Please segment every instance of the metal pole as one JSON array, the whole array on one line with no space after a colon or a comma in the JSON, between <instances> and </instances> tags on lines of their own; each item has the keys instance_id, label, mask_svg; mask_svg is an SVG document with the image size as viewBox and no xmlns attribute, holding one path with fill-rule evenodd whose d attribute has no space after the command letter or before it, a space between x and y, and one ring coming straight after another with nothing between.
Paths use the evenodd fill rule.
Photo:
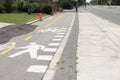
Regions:
<instances>
[{"instance_id":1,"label":"metal pole","mask_svg":"<svg viewBox=\"0 0 120 80\"><path fill-rule=\"evenodd\" d=\"M85 1L85 9L86 7L86 0Z\"/></svg>"},{"instance_id":2,"label":"metal pole","mask_svg":"<svg viewBox=\"0 0 120 80\"><path fill-rule=\"evenodd\" d=\"M75 8L76 14L78 11L78 3L77 5L78 1L79 0L76 0Z\"/></svg>"}]
</instances>

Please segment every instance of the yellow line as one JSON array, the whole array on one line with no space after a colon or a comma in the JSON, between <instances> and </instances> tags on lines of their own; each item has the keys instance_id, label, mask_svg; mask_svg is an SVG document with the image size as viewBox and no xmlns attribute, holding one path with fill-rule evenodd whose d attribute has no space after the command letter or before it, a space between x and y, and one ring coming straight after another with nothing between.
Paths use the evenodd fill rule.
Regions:
<instances>
[{"instance_id":1,"label":"yellow line","mask_svg":"<svg viewBox=\"0 0 120 80\"><path fill-rule=\"evenodd\" d=\"M62 17L66 14L64 14L62 15L59 17L58 17L50 23L49 24L44 27L47 28L49 27Z\"/></svg>"},{"instance_id":2,"label":"yellow line","mask_svg":"<svg viewBox=\"0 0 120 80\"><path fill-rule=\"evenodd\" d=\"M12 46L2 52L0 54L1 55L5 54L14 49L15 47L16 49L16 46Z\"/></svg>"},{"instance_id":3,"label":"yellow line","mask_svg":"<svg viewBox=\"0 0 120 80\"><path fill-rule=\"evenodd\" d=\"M32 35L29 36L24 39L24 41L28 41L29 40L32 38Z\"/></svg>"}]
</instances>

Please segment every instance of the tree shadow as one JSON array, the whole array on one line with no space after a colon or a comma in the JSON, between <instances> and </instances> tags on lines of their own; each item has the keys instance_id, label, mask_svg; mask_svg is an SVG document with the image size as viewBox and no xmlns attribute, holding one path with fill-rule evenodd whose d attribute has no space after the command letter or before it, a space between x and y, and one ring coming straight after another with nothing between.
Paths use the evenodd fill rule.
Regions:
<instances>
[{"instance_id":1,"label":"tree shadow","mask_svg":"<svg viewBox=\"0 0 120 80\"><path fill-rule=\"evenodd\" d=\"M21 24L23 25L12 25L1 28L0 29L0 44L3 44L9 41L11 38L22 35L29 33L34 30L37 26L33 25L25 24Z\"/></svg>"}]
</instances>

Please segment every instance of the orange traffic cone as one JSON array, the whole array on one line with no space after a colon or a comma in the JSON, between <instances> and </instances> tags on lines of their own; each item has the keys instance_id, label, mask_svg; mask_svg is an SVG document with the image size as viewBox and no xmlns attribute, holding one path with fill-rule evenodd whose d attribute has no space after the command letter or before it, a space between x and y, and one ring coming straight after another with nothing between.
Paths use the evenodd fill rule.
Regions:
<instances>
[{"instance_id":1,"label":"orange traffic cone","mask_svg":"<svg viewBox=\"0 0 120 80\"><path fill-rule=\"evenodd\" d=\"M39 20L42 21L43 21L42 13L40 13Z\"/></svg>"}]
</instances>

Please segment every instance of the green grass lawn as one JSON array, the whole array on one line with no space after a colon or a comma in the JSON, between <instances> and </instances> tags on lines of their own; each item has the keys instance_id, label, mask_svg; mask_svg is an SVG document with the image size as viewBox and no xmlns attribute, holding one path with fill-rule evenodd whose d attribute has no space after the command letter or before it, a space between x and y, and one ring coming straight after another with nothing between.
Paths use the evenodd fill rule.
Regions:
<instances>
[{"instance_id":1,"label":"green grass lawn","mask_svg":"<svg viewBox=\"0 0 120 80\"><path fill-rule=\"evenodd\" d=\"M17 24L23 24L28 22L39 18L39 13L33 13L30 15L29 15L26 13L8 13L10 14L6 13L2 13L4 14L0 14L0 22L14 23ZM43 14L44 17L46 14Z\"/></svg>"}]
</instances>

